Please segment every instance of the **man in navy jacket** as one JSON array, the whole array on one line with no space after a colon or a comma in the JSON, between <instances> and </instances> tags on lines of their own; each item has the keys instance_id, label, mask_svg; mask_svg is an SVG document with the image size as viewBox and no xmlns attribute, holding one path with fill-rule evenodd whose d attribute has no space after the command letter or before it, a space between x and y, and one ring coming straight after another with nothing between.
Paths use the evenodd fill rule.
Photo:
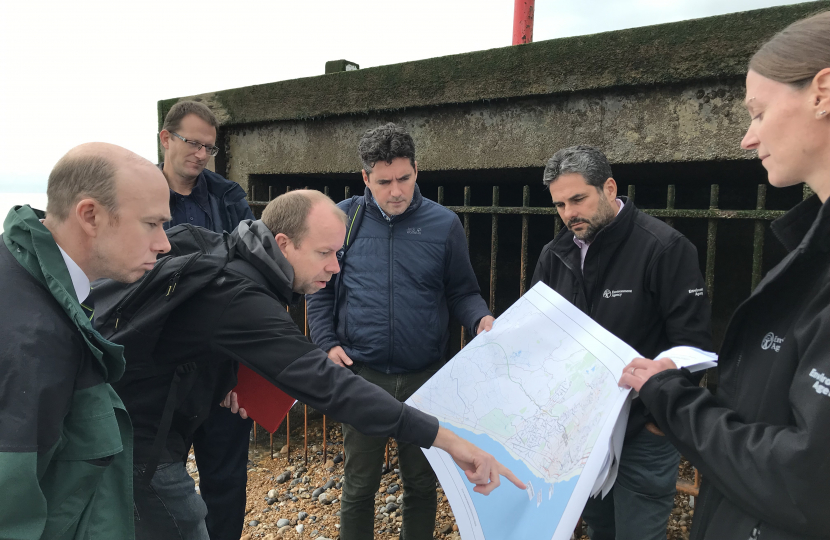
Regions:
<instances>
[{"instance_id":1,"label":"man in navy jacket","mask_svg":"<svg viewBox=\"0 0 830 540\"><path fill-rule=\"evenodd\" d=\"M471 265L462 226L456 214L422 197L416 183L417 171L412 137L402 128L390 123L365 133L358 144L366 187L364 196L341 202L339 207L348 213L352 204L361 204L362 220L358 230L348 233L349 248L340 261L342 276L312 296L307 294L309 325L312 339L333 361L377 385L403 402L443 365L448 342L450 313L469 329L478 332L491 329L493 319L482 297ZM346 540L373 538L374 496L378 489L386 438L366 436L344 423L345 473L342 500L340 538ZM419 447L399 441L400 472L406 487L401 537L410 540L432 539L436 511L435 476Z\"/></svg>"},{"instance_id":2,"label":"man in navy jacket","mask_svg":"<svg viewBox=\"0 0 830 540\"><path fill-rule=\"evenodd\" d=\"M218 153L216 142L218 122L210 109L201 102L183 101L174 105L167 114L159 138L165 150L165 161L159 166L167 180L170 190L170 211L173 219L165 224L165 229L184 223L200 226L215 232L232 232L242 220L255 219L246 200L245 191L237 184L205 168L210 157ZM238 540L242 531L246 501L248 446L252 420L231 413L229 409L220 408L217 402L207 421L194 433L193 444L200 475L200 491L207 508L206 524L211 540Z\"/></svg>"}]
</instances>

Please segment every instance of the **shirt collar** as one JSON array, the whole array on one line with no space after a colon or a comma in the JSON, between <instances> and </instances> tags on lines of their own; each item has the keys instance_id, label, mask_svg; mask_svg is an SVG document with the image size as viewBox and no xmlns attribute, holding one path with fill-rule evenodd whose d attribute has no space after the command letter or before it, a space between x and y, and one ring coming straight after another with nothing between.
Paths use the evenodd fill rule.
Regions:
<instances>
[{"instance_id":1,"label":"shirt collar","mask_svg":"<svg viewBox=\"0 0 830 540\"><path fill-rule=\"evenodd\" d=\"M574 236L573 238L576 245L582 250L588 247L590 244L589 242L585 242L581 240ZM622 210L625 204L623 200L619 198L617 198L614 200L618 203L619 207L615 217L616 218Z\"/></svg>"},{"instance_id":2,"label":"shirt collar","mask_svg":"<svg viewBox=\"0 0 830 540\"><path fill-rule=\"evenodd\" d=\"M70 275L70 276L79 304L85 301L89 295L90 291L90 282L88 278L81 268L73 261L60 245L57 245L63 258Z\"/></svg>"}]
</instances>

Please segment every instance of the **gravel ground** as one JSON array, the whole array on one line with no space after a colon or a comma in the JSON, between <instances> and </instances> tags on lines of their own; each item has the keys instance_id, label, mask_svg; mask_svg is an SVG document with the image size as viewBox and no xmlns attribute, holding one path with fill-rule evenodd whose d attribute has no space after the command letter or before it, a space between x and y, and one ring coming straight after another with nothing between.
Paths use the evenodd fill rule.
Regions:
<instances>
[{"instance_id":1,"label":"gravel ground","mask_svg":"<svg viewBox=\"0 0 830 540\"><path fill-rule=\"evenodd\" d=\"M272 460L269 449L269 435L260 430L256 449L251 448L248 474L247 503L245 523L241 540L265 539L333 540L338 538L341 485L343 473L342 450L342 435L339 424L328 426L327 462L322 461L322 421L309 421L308 464L304 460L302 430L292 431L290 457L283 446L281 451L276 449L284 444L284 431L274 438L275 452ZM400 498L404 488L396 471L397 454L394 442L390 447L390 469L383 474L376 502L375 539L398 538L402 514ZM667 533L667 540L687 540L694 510L689 507L689 495L677 494ZM437 486L438 512L434 537L443 540L456 540L460 538L452 511L441 488ZM688 462L682 461L679 477L689 481L693 481L693 471ZM198 486L198 472L192 453L188 462L188 470ZM589 540L586 535L579 540Z\"/></svg>"}]
</instances>

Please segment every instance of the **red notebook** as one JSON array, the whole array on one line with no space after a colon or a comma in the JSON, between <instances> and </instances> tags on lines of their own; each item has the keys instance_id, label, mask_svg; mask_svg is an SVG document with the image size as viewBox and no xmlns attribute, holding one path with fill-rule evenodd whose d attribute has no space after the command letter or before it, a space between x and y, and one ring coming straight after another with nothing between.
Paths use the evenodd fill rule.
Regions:
<instances>
[{"instance_id":1,"label":"red notebook","mask_svg":"<svg viewBox=\"0 0 830 540\"><path fill-rule=\"evenodd\" d=\"M237 375L238 383L234 390L237 394L239 406L245 409L248 416L261 426L271 433L275 432L296 400L247 367L240 364Z\"/></svg>"}]
</instances>

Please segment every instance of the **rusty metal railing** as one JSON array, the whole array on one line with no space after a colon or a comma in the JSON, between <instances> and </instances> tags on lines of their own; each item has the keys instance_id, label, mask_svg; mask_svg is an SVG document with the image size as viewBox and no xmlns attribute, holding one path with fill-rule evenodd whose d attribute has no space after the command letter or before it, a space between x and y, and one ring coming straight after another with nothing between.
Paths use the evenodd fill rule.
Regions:
<instances>
[{"instance_id":1,"label":"rusty metal railing","mask_svg":"<svg viewBox=\"0 0 830 540\"><path fill-rule=\"evenodd\" d=\"M639 209L645 213L661 219L674 228L677 219L705 220L707 225L705 253L705 282L710 301L715 301L715 267L718 226L720 221L747 220L754 222L752 242L751 275L750 292L755 289L761 279L764 248L764 235L768 222L781 216L786 211L766 209L766 184L758 185L756 189L756 208L751 210L729 210L719 208L720 185L714 184L710 185L709 207L705 209L676 209L676 189L673 184L666 187L666 208ZM475 206L471 205L472 187L466 186L463 191L463 206L445 205L444 186L439 186L437 190L437 201L461 217L468 246L471 232L471 215L490 215L489 300L490 310L496 315L496 295L499 283L498 276L499 238L499 217L507 215L521 216L521 236L519 248L519 297L526 292L528 283L528 247L531 237L529 216L551 216L554 220L554 236L559 233L562 223L555 208L547 206L530 206L530 187L525 185L522 189L522 206L500 206L500 186L492 186L491 204L487 206ZM257 199L257 188L252 184L249 189L249 204L255 211L263 208L278 195L277 191L290 192L289 186L279 190L272 185L267 187L267 200ZM695 468L694 482L678 481L676 490L696 497L699 492L700 476ZM307 406L304 407L306 424L303 446L306 464L308 459ZM627 192L629 199L634 200L636 195L636 185L628 185ZM351 197L350 186L343 186L344 199ZM805 185L803 193L804 200L813 193ZM308 315L304 312L305 332L308 336ZM461 329L461 347L465 346L465 332ZM389 467L389 450L387 445L385 460ZM330 189L327 185L322 191L331 197ZM324 463L326 448L324 439ZM326 419L324 415L324 438Z\"/></svg>"}]
</instances>

